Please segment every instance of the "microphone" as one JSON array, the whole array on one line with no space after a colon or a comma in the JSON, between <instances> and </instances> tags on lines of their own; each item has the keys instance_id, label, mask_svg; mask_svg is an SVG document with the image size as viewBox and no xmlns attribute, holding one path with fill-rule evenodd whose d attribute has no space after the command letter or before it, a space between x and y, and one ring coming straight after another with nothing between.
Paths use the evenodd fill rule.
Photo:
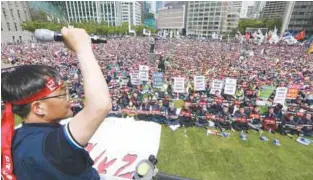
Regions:
<instances>
[{"instance_id":1,"label":"microphone","mask_svg":"<svg viewBox=\"0 0 313 180\"><path fill-rule=\"evenodd\" d=\"M44 42L54 41L63 42L63 38L61 33L60 32L56 32L46 29L36 29L34 33L35 39L39 41L46 41ZM107 40L94 35L95 36L90 36L91 40L91 43L96 44L103 43L107 43Z\"/></svg>"}]
</instances>

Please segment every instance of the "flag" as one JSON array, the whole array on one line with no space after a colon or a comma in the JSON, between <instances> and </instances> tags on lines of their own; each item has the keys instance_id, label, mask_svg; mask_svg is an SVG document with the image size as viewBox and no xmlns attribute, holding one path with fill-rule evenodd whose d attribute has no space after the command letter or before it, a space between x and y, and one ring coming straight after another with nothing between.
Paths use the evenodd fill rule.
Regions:
<instances>
[{"instance_id":1,"label":"flag","mask_svg":"<svg viewBox=\"0 0 313 180\"><path fill-rule=\"evenodd\" d=\"M304 39L305 35L305 30L302 31L296 35L295 39L299 41L300 40Z\"/></svg>"},{"instance_id":2,"label":"flag","mask_svg":"<svg viewBox=\"0 0 313 180\"><path fill-rule=\"evenodd\" d=\"M307 48L309 48L313 41L313 35L312 35L308 42L308 44Z\"/></svg>"},{"instance_id":3,"label":"flag","mask_svg":"<svg viewBox=\"0 0 313 180\"><path fill-rule=\"evenodd\" d=\"M313 53L313 42L311 42L310 48L308 50L308 54L309 54Z\"/></svg>"}]
</instances>

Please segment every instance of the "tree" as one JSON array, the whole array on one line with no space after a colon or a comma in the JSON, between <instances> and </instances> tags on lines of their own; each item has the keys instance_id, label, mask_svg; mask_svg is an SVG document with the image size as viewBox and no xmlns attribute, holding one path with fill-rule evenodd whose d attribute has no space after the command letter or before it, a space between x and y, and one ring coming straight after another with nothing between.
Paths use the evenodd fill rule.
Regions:
<instances>
[{"instance_id":1,"label":"tree","mask_svg":"<svg viewBox=\"0 0 313 180\"><path fill-rule=\"evenodd\" d=\"M238 26L239 30L242 34L246 32L245 31L247 27L256 28L263 28L274 29L276 25L277 30L278 29L280 29L282 24L282 23L280 19L275 19L271 20L267 19L241 19Z\"/></svg>"}]
</instances>

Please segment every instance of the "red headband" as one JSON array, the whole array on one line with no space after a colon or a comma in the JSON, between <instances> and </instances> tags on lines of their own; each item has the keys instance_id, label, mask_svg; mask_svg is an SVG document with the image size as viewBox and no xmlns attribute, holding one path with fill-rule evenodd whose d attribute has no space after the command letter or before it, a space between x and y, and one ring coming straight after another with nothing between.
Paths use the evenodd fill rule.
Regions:
<instances>
[{"instance_id":1,"label":"red headband","mask_svg":"<svg viewBox=\"0 0 313 180\"><path fill-rule=\"evenodd\" d=\"M46 84L44 88L38 92L30 96L20 100L11 102L6 102L1 124L1 162L2 168L1 173L4 179L5 180L14 180L16 179L14 175L13 174L13 164L11 150L12 140L14 133L14 116L12 108L12 104L17 105L25 105L45 97L61 87L63 84L62 80L57 82L50 78L48 78Z\"/></svg>"}]
</instances>

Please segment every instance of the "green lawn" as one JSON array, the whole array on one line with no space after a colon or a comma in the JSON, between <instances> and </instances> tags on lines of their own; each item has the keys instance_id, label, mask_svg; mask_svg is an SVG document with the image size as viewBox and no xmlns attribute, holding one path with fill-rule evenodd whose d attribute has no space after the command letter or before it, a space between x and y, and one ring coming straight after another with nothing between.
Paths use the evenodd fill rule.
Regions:
<instances>
[{"instance_id":1,"label":"green lawn","mask_svg":"<svg viewBox=\"0 0 313 180\"><path fill-rule=\"evenodd\" d=\"M206 130L198 128L188 128L187 133L188 137L184 137L184 130L181 128L173 132L168 128L163 126L159 153L158 154L158 168L163 172L187 178L206 180L298 180L313 180L313 145L305 146L297 143L295 136L292 140L288 137L277 134L272 134L264 133L269 139L268 143L261 141L257 132L250 130L248 137L248 142L242 141L239 136L239 132L231 132L230 138L224 138L212 135L206 136ZM281 147L274 146L272 142L274 138L278 138L281 143Z\"/></svg>"}]
</instances>

